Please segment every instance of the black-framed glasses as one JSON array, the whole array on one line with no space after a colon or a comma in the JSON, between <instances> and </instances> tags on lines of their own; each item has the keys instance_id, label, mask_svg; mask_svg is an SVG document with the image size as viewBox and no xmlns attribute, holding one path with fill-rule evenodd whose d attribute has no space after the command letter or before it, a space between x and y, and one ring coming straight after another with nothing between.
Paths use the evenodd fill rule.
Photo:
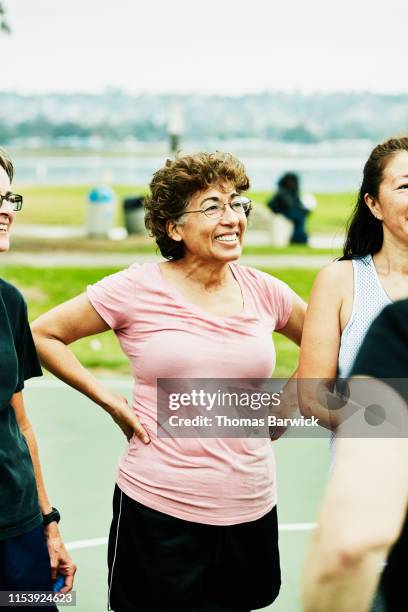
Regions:
<instances>
[{"instance_id":1,"label":"black-framed glasses","mask_svg":"<svg viewBox=\"0 0 408 612\"><path fill-rule=\"evenodd\" d=\"M11 204L13 212L14 211L19 211L22 209L23 203L23 196L18 194L8 193L5 195L1 195L0 193L0 210L3 205L4 200L10 204Z\"/></svg>"},{"instance_id":2,"label":"black-framed glasses","mask_svg":"<svg viewBox=\"0 0 408 612\"><path fill-rule=\"evenodd\" d=\"M227 203L223 203L216 198L212 199L214 203L206 204L202 209L191 211L186 211L182 214L199 213L204 213L207 217L215 219L217 218L221 218L228 204L232 210L238 215L248 215L251 208L251 200L244 196L237 196Z\"/></svg>"}]
</instances>

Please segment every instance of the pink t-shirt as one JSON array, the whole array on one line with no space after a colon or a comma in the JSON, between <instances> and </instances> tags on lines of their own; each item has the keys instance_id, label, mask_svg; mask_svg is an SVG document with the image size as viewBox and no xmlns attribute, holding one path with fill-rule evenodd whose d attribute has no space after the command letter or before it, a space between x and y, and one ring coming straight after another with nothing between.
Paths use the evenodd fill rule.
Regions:
<instances>
[{"instance_id":1,"label":"pink t-shirt","mask_svg":"<svg viewBox=\"0 0 408 612\"><path fill-rule=\"evenodd\" d=\"M134 378L133 407L152 438L150 444L145 445L134 436L119 460L117 485L131 498L149 507L179 518L206 524L225 525L252 521L266 514L276 503L275 461L270 440L249 438L158 438L157 433L157 396L156 379L161 378L268 378L273 374L276 357L271 332L285 326L291 313L293 292L287 285L265 273L233 263L231 269L241 288L244 305L242 313L222 317L211 315L189 301L163 276L158 263L135 264L88 287L88 297L94 308L115 332L123 350L130 360Z\"/></svg>"}]
</instances>

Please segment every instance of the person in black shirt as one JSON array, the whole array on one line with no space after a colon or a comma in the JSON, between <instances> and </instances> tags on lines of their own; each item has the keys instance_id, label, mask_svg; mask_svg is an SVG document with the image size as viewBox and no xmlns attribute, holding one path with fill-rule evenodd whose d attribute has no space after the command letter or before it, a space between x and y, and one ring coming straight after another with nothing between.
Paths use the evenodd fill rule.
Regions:
<instances>
[{"instance_id":1,"label":"person in black shirt","mask_svg":"<svg viewBox=\"0 0 408 612\"><path fill-rule=\"evenodd\" d=\"M352 376L371 377L357 382L367 384L367 402L378 401L384 409L385 421L394 421L399 424L394 437L381 436L381 427L375 438L370 435L365 438L341 437L341 425L336 446L336 461L322 506L318 525L308 557L305 574L304 612L367 612L379 582L384 608L387 612L402 612L408 609L408 583L405 575L408 564L408 444L407 436L408 366L408 299L388 305L373 323L361 347L351 372ZM386 564L380 579L382 561L386 559Z\"/></svg>"},{"instance_id":2,"label":"person in black shirt","mask_svg":"<svg viewBox=\"0 0 408 612\"><path fill-rule=\"evenodd\" d=\"M24 407L23 395L24 381L42 374L28 322L26 304L20 292L11 284L0 278L0 591L53 591L53 582L59 574L64 577L63 593L71 590L76 568L62 541L58 527L59 512L50 505L43 481L35 436ZM0 253L8 250L10 231L16 212L22 208L22 197L10 192L10 186L13 175L13 165L7 154L0 148Z\"/></svg>"}]
</instances>

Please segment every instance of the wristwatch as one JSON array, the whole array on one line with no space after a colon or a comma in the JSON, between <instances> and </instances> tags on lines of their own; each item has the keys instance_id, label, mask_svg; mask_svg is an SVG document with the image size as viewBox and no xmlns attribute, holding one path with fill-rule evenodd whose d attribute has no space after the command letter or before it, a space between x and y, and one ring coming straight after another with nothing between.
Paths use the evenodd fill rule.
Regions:
<instances>
[{"instance_id":1,"label":"wristwatch","mask_svg":"<svg viewBox=\"0 0 408 612\"><path fill-rule=\"evenodd\" d=\"M57 523L59 523L61 517L59 512L56 508L52 507L52 511L47 514L43 514L43 525L44 527L55 521Z\"/></svg>"}]
</instances>

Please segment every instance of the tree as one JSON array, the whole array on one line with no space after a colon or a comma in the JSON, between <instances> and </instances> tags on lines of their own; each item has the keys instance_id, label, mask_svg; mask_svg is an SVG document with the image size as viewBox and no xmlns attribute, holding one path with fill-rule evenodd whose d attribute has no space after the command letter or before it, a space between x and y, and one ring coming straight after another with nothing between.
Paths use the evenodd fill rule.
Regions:
<instances>
[{"instance_id":1,"label":"tree","mask_svg":"<svg viewBox=\"0 0 408 612\"><path fill-rule=\"evenodd\" d=\"M312 144L318 142L317 136L308 128L303 124L299 124L283 131L282 136L284 141L301 143L308 144Z\"/></svg>"},{"instance_id":2,"label":"tree","mask_svg":"<svg viewBox=\"0 0 408 612\"><path fill-rule=\"evenodd\" d=\"M9 33L11 31L9 26L5 18L5 10L1 2L0 5L0 32Z\"/></svg>"}]
</instances>

